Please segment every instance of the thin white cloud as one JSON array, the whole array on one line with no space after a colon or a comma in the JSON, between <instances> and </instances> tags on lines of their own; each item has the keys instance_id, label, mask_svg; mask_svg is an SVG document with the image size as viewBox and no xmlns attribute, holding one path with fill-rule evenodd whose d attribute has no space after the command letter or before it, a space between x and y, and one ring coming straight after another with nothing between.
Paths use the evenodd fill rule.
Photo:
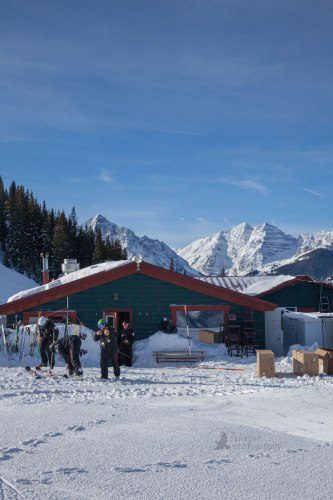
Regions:
<instances>
[{"instance_id":1,"label":"thin white cloud","mask_svg":"<svg viewBox=\"0 0 333 500\"><path fill-rule=\"evenodd\" d=\"M165 129L156 129L153 131L158 132L172 134L181 135L198 136L203 137L207 137L207 134L201 133L202 132L186 131L179 130Z\"/></svg>"},{"instance_id":2,"label":"thin white cloud","mask_svg":"<svg viewBox=\"0 0 333 500\"><path fill-rule=\"evenodd\" d=\"M258 192L262 194L266 194L269 192L268 191L267 187L263 184L257 181L249 180L242 180L226 178L225 179L221 179L221 182L239 187L242 189L251 190Z\"/></svg>"},{"instance_id":3,"label":"thin white cloud","mask_svg":"<svg viewBox=\"0 0 333 500\"><path fill-rule=\"evenodd\" d=\"M313 195L320 197L325 197L325 195L316 191L315 191L311 189L305 188L301 188L305 191Z\"/></svg>"},{"instance_id":4,"label":"thin white cloud","mask_svg":"<svg viewBox=\"0 0 333 500\"><path fill-rule=\"evenodd\" d=\"M113 178L111 174L108 170L102 170L100 174L97 178L99 180L103 182L109 183L113 181Z\"/></svg>"}]
</instances>

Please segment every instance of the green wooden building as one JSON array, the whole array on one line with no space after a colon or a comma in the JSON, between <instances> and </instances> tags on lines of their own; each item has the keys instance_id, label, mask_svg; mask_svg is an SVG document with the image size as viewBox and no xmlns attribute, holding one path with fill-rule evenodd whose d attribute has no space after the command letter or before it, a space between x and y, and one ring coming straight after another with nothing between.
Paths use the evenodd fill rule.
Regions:
<instances>
[{"instance_id":1,"label":"green wooden building","mask_svg":"<svg viewBox=\"0 0 333 500\"><path fill-rule=\"evenodd\" d=\"M256 297L273 302L280 307L294 308L301 312L332 312L333 308L333 286L324 282L318 281L308 275L297 276L297 277L282 284L267 290L255 296Z\"/></svg>"},{"instance_id":2,"label":"green wooden building","mask_svg":"<svg viewBox=\"0 0 333 500\"><path fill-rule=\"evenodd\" d=\"M0 305L0 315L7 315L8 321L13 321L13 316L27 323L34 322L40 314L53 316L58 321L64 320L68 314L73 322L81 322L91 329L95 329L98 319L104 317L117 329L124 319L129 320L135 330L138 339L147 337L157 331L163 317L171 318L176 326L184 323L184 305L188 316L194 318L218 316L226 329L229 315L236 316L238 322L242 324L245 311L252 310L256 327L258 343L264 347L264 312L276 309L276 304L211 284L146 263L137 264L131 261L121 261L117 263L106 263L77 271L56 281L19 294L6 304Z\"/></svg>"}]
</instances>

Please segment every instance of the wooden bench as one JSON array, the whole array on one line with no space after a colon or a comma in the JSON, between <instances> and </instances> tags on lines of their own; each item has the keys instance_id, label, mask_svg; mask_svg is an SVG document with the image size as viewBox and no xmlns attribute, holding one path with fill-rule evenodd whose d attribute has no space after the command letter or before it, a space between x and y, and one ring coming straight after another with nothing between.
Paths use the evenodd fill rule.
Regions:
<instances>
[{"instance_id":1,"label":"wooden bench","mask_svg":"<svg viewBox=\"0 0 333 500\"><path fill-rule=\"evenodd\" d=\"M153 354L157 363L174 362L179 362L186 363L188 362L193 363L203 361L206 353L205 351L193 351L190 355L189 351L165 351L163 352L154 352Z\"/></svg>"}]
</instances>

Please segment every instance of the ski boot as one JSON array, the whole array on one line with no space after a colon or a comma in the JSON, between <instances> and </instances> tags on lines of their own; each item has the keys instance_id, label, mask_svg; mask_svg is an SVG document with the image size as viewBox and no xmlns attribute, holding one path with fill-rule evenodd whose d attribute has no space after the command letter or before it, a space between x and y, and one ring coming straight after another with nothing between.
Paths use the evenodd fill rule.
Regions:
<instances>
[{"instance_id":1,"label":"ski boot","mask_svg":"<svg viewBox=\"0 0 333 500\"><path fill-rule=\"evenodd\" d=\"M70 363L66 363L66 371L67 371L69 376L72 376L74 372L73 368L68 364Z\"/></svg>"}]
</instances>

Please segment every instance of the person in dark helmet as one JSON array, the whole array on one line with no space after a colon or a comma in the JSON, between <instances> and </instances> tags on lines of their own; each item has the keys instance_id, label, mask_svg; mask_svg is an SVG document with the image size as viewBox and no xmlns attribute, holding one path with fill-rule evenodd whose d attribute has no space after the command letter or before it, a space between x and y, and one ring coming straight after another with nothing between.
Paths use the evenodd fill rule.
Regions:
<instances>
[{"instance_id":1,"label":"person in dark helmet","mask_svg":"<svg viewBox=\"0 0 333 500\"><path fill-rule=\"evenodd\" d=\"M120 330L118 338L119 349L119 353L120 365L132 366L132 359L133 357L132 350L135 334L133 330L130 326L130 322L124 321L122 323L122 327Z\"/></svg>"},{"instance_id":2,"label":"person in dark helmet","mask_svg":"<svg viewBox=\"0 0 333 500\"><path fill-rule=\"evenodd\" d=\"M118 335L117 331L113 328L109 327L104 319L100 319L97 324L98 330L94 336L94 341L101 341L101 357L100 361L101 371L101 379L108 379L108 367L112 364L115 377L118 379L120 375L119 357L118 342Z\"/></svg>"},{"instance_id":3,"label":"person in dark helmet","mask_svg":"<svg viewBox=\"0 0 333 500\"><path fill-rule=\"evenodd\" d=\"M74 374L79 376L83 376L80 359L81 343L81 339L80 335L69 335L58 340L54 345L54 349L57 349L59 354L62 356L66 363L66 368L70 376Z\"/></svg>"},{"instance_id":4,"label":"person in dark helmet","mask_svg":"<svg viewBox=\"0 0 333 500\"><path fill-rule=\"evenodd\" d=\"M50 348L53 343L57 341L59 332L51 318L42 316L38 320L38 339L41 359L41 363L35 368L47 367L49 363L49 365L52 370L54 366L54 354Z\"/></svg>"}]
</instances>

